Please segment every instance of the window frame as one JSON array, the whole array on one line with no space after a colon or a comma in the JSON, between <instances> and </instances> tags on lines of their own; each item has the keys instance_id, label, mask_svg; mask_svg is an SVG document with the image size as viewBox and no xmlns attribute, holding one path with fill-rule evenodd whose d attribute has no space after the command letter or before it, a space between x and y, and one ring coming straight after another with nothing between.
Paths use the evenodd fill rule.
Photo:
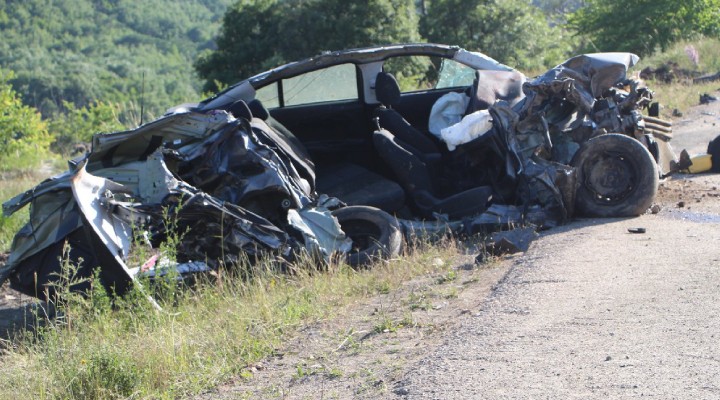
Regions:
<instances>
[{"instance_id":1,"label":"window frame","mask_svg":"<svg viewBox=\"0 0 720 400\"><path fill-rule=\"evenodd\" d=\"M280 108L285 108L302 107L335 103L342 104L361 103L364 99L364 90L363 75L361 69L357 63L348 61L348 62L333 65L307 71L294 75L281 78L267 83L261 87L255 89L256 92L272 85L276 83L277 106L273 107L268 107L269 109ZM288 105L286 103L284 85L284 81L319 71L350 65L354 67L355 88L356 92L354 98L315 101Z\"/></svg>"}]
</instances>

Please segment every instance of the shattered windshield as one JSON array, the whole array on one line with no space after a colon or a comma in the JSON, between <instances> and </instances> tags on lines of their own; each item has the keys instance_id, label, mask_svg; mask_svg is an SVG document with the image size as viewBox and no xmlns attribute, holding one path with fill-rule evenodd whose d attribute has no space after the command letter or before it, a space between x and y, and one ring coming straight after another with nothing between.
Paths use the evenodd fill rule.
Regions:
<instances>
[{"instance_id":1,"label":"shattered windshield","mask_svg":"<svg viewBox=\"0 0 720 400\"><path fill-rule=\"evenodd\" d=\"M475 74L475 70L467 66L454 61L453 60L443 59L441 65L439 72L438 81L435 88L438 89L454 87L470 86L473 82Z\"/></svg>"},{"instance_id":2,"label":"shattered windshield","mask_svg":"<svg viewBox=\"0 0 720 400\"><path fill-rule=\"evenodd\" d=\"M456 87L470 86L473 82L475 70L472 68L452 60L438 57L418 56L410 57L395 57L387 60L383 66L383 71L393 74L397 79L402 92L409 92Z\"/></svg>"}]
</instances>

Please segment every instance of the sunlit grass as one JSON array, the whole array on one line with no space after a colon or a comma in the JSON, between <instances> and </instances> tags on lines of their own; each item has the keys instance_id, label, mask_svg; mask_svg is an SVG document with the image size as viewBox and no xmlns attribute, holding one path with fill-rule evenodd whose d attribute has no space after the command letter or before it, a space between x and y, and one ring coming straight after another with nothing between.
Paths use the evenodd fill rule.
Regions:
<instances>
[{"instance_id":1,"label":"sunlit grass","mask_svg":"<svg viewBox=\"0 0 720 400\"><path fill-rule=\"evenodd\" d=\"M454 241L446 240L436 245L425 243L413 246L402 258L379 262L367 270L355 270L342 263L334 263L321 270L310 260L293 264L288 272L278 272L278 266L270 261L251 267L253 279L244 279L224 273L205 279L191 287L184 287L160 298L164 311L156 311L141 294L133 293L110 307L108 299L100 290L86 298L70 295L58 305L58 317L51 320L35 334L25 333L12 340L6 354L0 357L0 399L29 398L176 398L203 391L236 376L242 376L246 366L271 354L301 326L337 315L344 307L363 298L392 290L417 275L448 275L454 258L460 253Z\"/></svg>"},{"instance_id":2,"label":"sunlit grass","mask_svg":"<svg viewBox=\"0 0 720 400\"><path fill-rule=\"evenodd\" d=\"M720 72L720 53L716 52L720 44L720 39L712 38L699 38L695 40L678 42L665 52L655 54L641 59L638 65L632 69L635 74L647 67L658 68L669 63L675 63L679 69L686 71L692 75L699 75L712 74ZM691 107L699 104L700 95L707 93L712 94L720 89L720 81L694 84L691 76L686 76L678 79L670 83L666 83L650 80L646 82L649 87L654 93L654 99L661 104L661 117L668 119L677 118L676 110L683 114ZM690 45L695 49L699 57L699 61L696 66L686 52Z\"/></svg>"},{"instance_id":3,"label":"sunlit grass","mask_svg":"<svg viewBox=\"0 0 720 400\"><path fill-rule=\"evenodd\" d=\"M666 63L671 62L677 63L678 67L685 70L701 73L713 73L720 72L720 54L717 50L720 46L720 39L716 38L711 38L701 37L695 40L682 41L675 44L665 51L656 53L641 59L636 68L639 70L648 67L656 68ZM695 64L686 53L686 48L691 45L696 50L699 57L698 65Z\"/></svg>"},{"instance_id":4,"label":"sunlit grass","mask_svg":"<svg viewBox=\"0 0 720 400\"><path fill-rule=\"evenodd\" d=\"M720 82L714 82L699 84L694 84L686 81L667 84L652 81L648 81L647 84L654 93L654 100L661 104L661 117L667 119L672 119L681 118L681 115L687 112L690 108L699 104L700 95L705 94L712 94L718 91L720 87ZM680 115L675 113L675 110L680 111Z\"/></svg>"}]
</instances>

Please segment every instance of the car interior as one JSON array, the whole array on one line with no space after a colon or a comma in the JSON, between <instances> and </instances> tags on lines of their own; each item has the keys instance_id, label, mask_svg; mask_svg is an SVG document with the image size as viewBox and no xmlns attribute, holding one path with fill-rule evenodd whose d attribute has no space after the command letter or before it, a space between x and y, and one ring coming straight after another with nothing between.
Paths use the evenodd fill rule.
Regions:
<instances>
[{"instance_id":1,"label":"car interior","mask_svg":"<svg viewBox=\"0 0 720 400\"><path fill-rule=\"evenodd\" d=\"M433 104L442 96L450 92L467 93L471 99L466 113L486 108L497 98L516 98L521 85L510 88L504 87L482 86L486 90L478 89L479 72L474 71L474 80L469 84L447 87L403 91L396 77L383 66L370 84L377 102L365 101L363 74L359 72L355 98L278 106L267 108L259 96L248 104L251 113L288 139L308 161L314 165L317 192L336 197L349 205L368 205L376 207L402 218L432 218L438 214L446 214L450 220L484 212L493 193L491 186L460 184L451 171L455 166L454 154L449 154L447 147L428 131L428 118ZM278 85L281 89L285 86L284 80Z\"/></svg>"}]
</instances>

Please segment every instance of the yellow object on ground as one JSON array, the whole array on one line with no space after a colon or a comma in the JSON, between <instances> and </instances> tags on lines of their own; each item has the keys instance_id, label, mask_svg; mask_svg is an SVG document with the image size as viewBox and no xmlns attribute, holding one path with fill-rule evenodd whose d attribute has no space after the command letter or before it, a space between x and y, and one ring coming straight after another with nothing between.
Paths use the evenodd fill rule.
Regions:
<instances>
[{"instance_id":1,"label":"yellow object on ground","mask_svg":"<svg viewBox=\"0 0 720 400\"><path fill-rule=\"evenodd\" d=\"M697 173L708 172L712 167L712 156L709 154L703 154L697 155L691 157L692 166L691 164L688 168L688 172L693 173Z\"/></svg>"}]
</instances>

